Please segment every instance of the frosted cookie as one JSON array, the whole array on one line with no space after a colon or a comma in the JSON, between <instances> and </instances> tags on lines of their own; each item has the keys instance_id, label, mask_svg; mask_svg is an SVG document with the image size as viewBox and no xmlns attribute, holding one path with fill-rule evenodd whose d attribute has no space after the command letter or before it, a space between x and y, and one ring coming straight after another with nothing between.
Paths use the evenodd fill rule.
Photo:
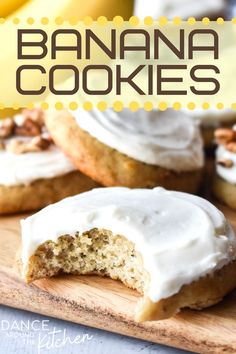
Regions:
<instances>
[{"instance_id":1,"label":"frosted cookie","mask_svg":"<svg viewBox=\"0 0 236 354\"><path fill-rule=\"evenodd\" d=\"M160 1L146 0L135 0L135 9L134 14L140 18L144 18L147 16L151 16L156 19L162 16L172 19L177 16L184 20L185 20L189 17L194 17L200 19L205 16L210 16L211 18L215 18L220 15L224 16L226 8L226 1L222 0L164 0Z\"/></svg>"},{"instance_id":2,"label":"frosted cookie","mask_svg":"<svg viewBox=\"0 0 236 354\"><path fill-rule=\"evenodd\" d=\"M198 123L183 113L168 110L164 112L155 110L148 112L142 109L134 113L127 109L117 113L111 109L101 112L95 109L89 112L81 110L71 113L64 111L53 111L46 118L46 124L54 140L71 159L76 167L90 177L105 186L123 186L137 188L151 188L157 186L194 193L198 191L201 181L204 162L203 148Z\"/></svg>"},{"instance_id":3,"label":"frosted cookie","mask_svg":"<svg viewBox=\"0 0 236 354\"><path fill-rule=\"evenodd\" d=\"M143 295L138 304L136 315L138 321L163 319L171 317L182 308L201 309L215 304L221 300L223 296L236 286L236 237L231 227L221 212L209 202L199 197L181 192L167 191L162 188L148 189L131 189L119 187L99 188L64 200L48 207L21 222L22 230L22 275L27 282L64 273L73 274L97 274L120 280L129 287L134 288Z\"/></svg>"},{"instance_id":4,"label":"frosted cookie","mask_svg":"<svg viewBox=\"0 0 236 354\"><path fill-rule=\"evenodd\" d=\"M43 112L39 110L25 110L20 114L16 115L13 120L11 117L0 122L0 214L12 213L38 209L71 195L96 187L96 183L86 176L76 170L72 164L59 148L55 146L45 128Z\"/></svg>"},{"instance_id":5,"label":"frosted cookie","mask_svg":"<svg viewBox=\"0 0 236 354\"><path fill-rule=\"evenodd\" d=\"M214 194L218 199L234 209L236 209L236 125L234 125L232 129L217 129L215 133L216 143L217 141L218 145L216 152L216 171L213 183L213 190Z\"/></svg>"}]
</instances>

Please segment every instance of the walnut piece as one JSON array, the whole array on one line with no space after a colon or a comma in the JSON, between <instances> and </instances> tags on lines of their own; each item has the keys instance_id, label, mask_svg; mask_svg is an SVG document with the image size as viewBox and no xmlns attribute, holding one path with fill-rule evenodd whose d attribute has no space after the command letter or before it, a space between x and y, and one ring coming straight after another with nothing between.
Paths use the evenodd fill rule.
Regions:
<instances>
[{"instance_id":1,"label":"walnut piece","mask_svg":"<svg viewBox=\"0 0 236 354\"><path fill-rule=\"evenodd\" d=\"M29 143L28 142L29 148L35 149L37 149L33 151L38 151L47 150L51 144L51 141L48 139L44 138L41 136L36 136L38 137L34 137Z\"/></svg>"},{"instance_id":2,"label":"walnut piece","mask_svg":"<svg viewBox=\"0 0 236 354\"><path fill-rule=\"evenodd\" d=\"M236 141L232 141L228 143L227 143L225 147L227 150L233 153L236 153Z\"/></svg>"},{"instance_id":3,"label":"walnut piece","mask_svg":"<svg viewBox=\"0 0 236 354\"><path fill-rule=\"evenodd\" d=\"M217 160L217 164L222 166L226 168L231 168L233 165L233 161L229 159L222 159L224 158Z\"/></svg>"},{"instance_id":4,"label":"walnut piece","mask_svg":"<svg viewBox=\"0 0 236 354\"><path fill-rule=\"evenodd\" d=\"M25 136L29 136L34 137L40 135L42 131L42 129L40 125L31 119L29 118L28 118L23 121L23 124L15 127L15 134L18 135Z\"/></svg>"},{"instance_id":5,"label":"walnut piece","mask_svg":"<svg viewBox=\"0 0 236 354\"><path fill-rule=\"evenodd\" d=\"M0 138L6 138L10 137L13 133L14 132L15 124L14 120L10 118L7 118L0 122Z\"/></svg>"},{"instance_id":6,"label":"walnut piece","mask_svg":"<svg viewBox=\"0 0 236 354\"><path fill-rule=\"evenodd\" d=\"M44 113L42 109L38 108L36 108L31 110L27 109L23 109L22 111L22 115L25 120L28 119L29 119L36 123L41 127L43 127L45 123L44 117Z\"/></svg>"},{"instance_id":7,"label":"walnut piece","mask_svg":"<svg viewBox=\"0 0 236 354\"><path fill-rule=\"evenodd\" d=\"M48 149L51 143L48 139L43 138L40 136L36 136L29 141L15 140L17 139L12 140L7 146L8 151L16 154L20 154L32 152L37 152L42 151Z\"/></svg>"},{"instance_id":8,"label":"walnut piece","mask_svg":"<svg viewBox=\"0 0 236 354\"><path fill-rule=\"evenodd\" d=\"M220 128L216 130L214 136L215 134L215 137L217 144L221 144L224 145L232 141L236 138L236 134L232 129L226 128Z\"/></svg>"}]
</instances>

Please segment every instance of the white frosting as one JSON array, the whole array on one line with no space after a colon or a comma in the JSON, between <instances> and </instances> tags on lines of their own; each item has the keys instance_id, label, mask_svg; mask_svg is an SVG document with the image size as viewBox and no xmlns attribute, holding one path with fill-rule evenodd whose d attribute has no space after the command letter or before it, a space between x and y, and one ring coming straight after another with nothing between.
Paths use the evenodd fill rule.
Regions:
<instances>
[{"instance_id":1,"label":"white frosting","mask_svg":"<svg viewBox=\"0 0 236 354\"><path fill-rule=\"evenodd\" d=\"M153 189L131 189L118 187L100 188L69 198L47 207L30 217L21 221L23 246L22 257L25 272L29 258L35 251L39 245L49 240L57 241L58 237L65 234L74 236L76 232L85 232L97 227L110 230L115 234L122 235L134 243L136 250L142 255L144 267L150 275L150 283L147 295L154 302L177 293L184 284L188 284L213 271L220 268L231 261L236 255L236 244L234 232L220 211L210 203L202 198L181 192L167 191L160 187Z\"/></svg>"},{"instance_id":2,"label":"white frosting","mask_svg":"<svg viewBox=\"0 0 236 354\"><path fill-rule=\"evenodd\" d=\"M232 160L233 164L233 166L227 168L216 163L216 171L219 176L226 181L232 184L236 184L236 153L233 153L227 150L226 149L223 145L221 145L217 147L216 154L216 158L217 160L226 159Z\"/></svg>"},{"instance_id":3,"label":"white frosting","mask_svg":"<svg viewBox=\"0 0 236 354\"><path fill-rule=\"evenodd\" d=\"M48 149L38 152L33 152L18 154L13 153L6 150L0 150L0 185L8 186L27 185L36 180L51 178L66 174L76 169L61 150L54 145L51 145ZM14 136L14 138L10 138L5 141L6 146L10 143L12 139L16 139L28 141L32 138ZM15 118L17 124L21 122L21 116L17 115ZM43 135L47 135L46 131Z\"/></svg>"},{"instance_id":4,"label":"white frosting","mask_svg":"<svg viewBox=\"0 0 236 354\"><path fill-rule=\"evenodd\" d=\"M122 153L139 161L177 171L188 171L201 168L204 162L203 149L203 145L199 129L198 123L190 118L187 114L169 109L163 112L156 110L148 112L143 109L133 112L128 109L125 109L118 113L111 109L101 112L96 109L89 112L80 109L72 113L75 118L78 125L84 130L101 142L117 150Z\"/></svg>"},{"instance_id":5,"label":"white frosting","mask_svg":"<svg viewBox=\"0 0 236 354\"><path fill-rule=\"evenodd\" d=\"M152 0L135 0L135 10L134 12L137 17L143 18L147 16L151 16L155 19L162 16L165 16L171 19L177 16L181 17L182 19L186 19L191 16L199 18L199 17L208 15L212 14L216 14L225 10L226 4L224 0L160 0L156 1Z\"/></svg>"},{"instance_id":6,"label":"white frosting","mask_svg":"<svg viewBox=\"0 0 236 354\"><path fill-rule=\"evenodd\" d=\"M215 108L211 108L207 110L203 110L203 109L198 108L192 111L191 111L187 109L183 109L183 111L191 116L196 119L201 121L202 124L206 126L211 126L215 127L220 126L220 123L228 122L232 121L236 121L236 114L234 110L227 108L229 109L224 108L226 109L219 110Z\"/></svg>"},{"instance_id":7,"label":"white frosting","mask_svg":"<svg viewBox=\"0 0 236 354\"><path fill-rule=\"evenodd\" d=\"M232 167L225 167L216 163L216 169L217 174L223 179L228 182L232 184L236 184L236 153L231 152L227 150L226 150L225 146L221 145L219 145L216 150L216 161L217 163L217 160L225 159L227 160L228 159L232 161L233 163ZM236 125L234 125L232 129L236 131Z\"/></svg>"},{"instance_id":8,"label":"white frosting","mask_svg":"<svg viewBox=\"0 0 236 354\"><path fill-rule=\"evenodd\" d=\"M40 179L44 179L51 178L66 174L76 169L74 167L70 162L60 150L55 146L51 146L47 151L19 154L19 155L4 151L0 151L0 185L11 186L21 185L25 185L29 184L34 181Z\"/></svg>"}]
</instances>

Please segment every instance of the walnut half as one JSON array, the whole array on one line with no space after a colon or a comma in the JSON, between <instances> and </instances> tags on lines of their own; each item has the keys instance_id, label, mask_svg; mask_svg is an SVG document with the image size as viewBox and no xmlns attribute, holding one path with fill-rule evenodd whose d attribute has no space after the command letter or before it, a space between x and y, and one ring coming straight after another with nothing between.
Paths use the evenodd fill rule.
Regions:
<instances>
[{"instance_id":1,"label":"walnut half","mask_svg":"<svg viewBox=\"0 0 236 354\"><path fill-rule=\"evenodd\" d=\"M20 154L32 152L37 152L41 151L46 150L48 149L51 143L49 140L44 138L40 136L36 136L30 140L26 142L27 141L17 140L15 139L10 142L7 146L7 151L17 154Z\"/></svg>"},{"instance_id":2,"label":"walnut half","mask_svg":"<svg viewBox=\"0 0 236 354\"><path fill-rule=\"evenodd\" d=\"M44 114L43 110L39 108L34 108L36 109L23 109L22 111L22 115L25 120L29 119L34 122L41 127L43 127L45 123Z\"/></svg>"},{"instance_id":3,"label":"walnut half","mask_svg":"<svg viewBox=\"0 0 236 354\"><path fill-rule=\"evenodd\" d=\"M233 161L230 159L219 159L218 161L217 159L217 164L226 168L231 168L233 165Z\"/></svg>"},{"instance_id":4,"label":"walnut half","mask_svg":"<svg viewBox=\"0 0 236 354\"><path fill-rule=\"evenodd\" d=\"M40 125L29 118L28 118L23 121L23 124L15 127L15 133L16 135L25 136L30 136L32 137L37 136L41 134L42 130Z\"/></svg>"}]
</instances>

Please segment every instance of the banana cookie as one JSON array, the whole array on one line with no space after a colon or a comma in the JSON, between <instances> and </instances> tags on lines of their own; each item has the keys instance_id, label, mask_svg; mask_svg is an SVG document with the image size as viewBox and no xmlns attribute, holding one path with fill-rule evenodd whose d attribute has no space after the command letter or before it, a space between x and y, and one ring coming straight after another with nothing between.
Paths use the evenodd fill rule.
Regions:
<instances>
[{"instance_id":1,"label":"banana cookie","mask_svg":"<svg viewBox=\"0 0 236 354\"><path fill-rule=\"evenodd\" d=\"M216 152L216 169L213 184L213 190L214 194L219 200L223 202L230 207L236 210L236 125L231 128L223 129L223 128L215 130L215 139L218 146Z\"/></svg>"},{"instance_id":2,"label":"banana cookie","mask_svg":"<svg viewBox=\"0 0 236 354\"><path fill-rule=\"evenodd\" d=\"M47 127L55 142L68 155L79 170L95 180L105 186L124 186L134 188L149 188L160 186L170 189L194 193L198 191L201 181L204 162L203 145L199 129L198 123L182 112L168 111L163 112L156 110L148 112L142 109L136 112L131 112L128 108L118 113L111 109L101 112L95 109L89 112L82 110L71 113L67 111L53 111L45 119Z\"/></svg>"},{"instance_id":3,"label":"banana cookie","mask_svg":"<svg viewBox=\"0 0 236 354\"><path fill-rule=\"evenodd\" d=\"M8 118L0 121L0 214L6 214L38 209L62 199L68 196L77 194L98 186L93 180L76 170L72 164L59 148L55 146L44 125L44 114L40 109L34 110L24 110L13 118Z\"/></svg>"},{"instance_id":4,"label":"banana cookie","mask_svg":"<svg viewBox=\"0 0 236 354\"><path fill-rule=\"evenodd\" d=\"M22 276L27 282L64 273L71 274L96 274L118 279L131 288L135 289L143 295L137 305L136 317L138 321L167 319L183 308L201 309L217 303L230 291L236 287L236 238L232 228L220 211L208 201L190 194L173 191L167 191L160 187L153 189L132 189L121 187L111 187L109 188L100 188L69 198L47 207L32 216L21 221L22 231Z\"/></svg>"}]
</instances>

